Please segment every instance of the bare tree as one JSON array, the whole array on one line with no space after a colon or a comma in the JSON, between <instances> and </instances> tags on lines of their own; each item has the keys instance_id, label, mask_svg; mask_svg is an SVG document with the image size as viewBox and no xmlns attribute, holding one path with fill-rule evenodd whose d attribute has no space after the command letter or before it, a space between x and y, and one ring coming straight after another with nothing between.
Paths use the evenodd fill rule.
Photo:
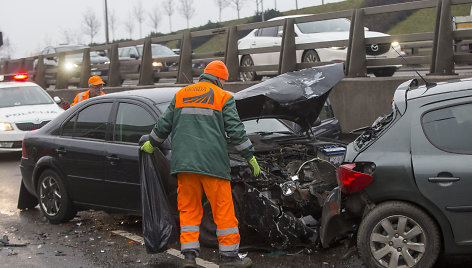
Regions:
<instances>
[{"instance_id":1,"label":"bare tree","mask_svg":"<svg viewBox=\"0 0 472 268\"><path fill-rule=\"evenodd\" d=\"M90 43L93 43L93 39L94 37L98 32L100 27L100 23L97 17L94 12L90 9L85 13L83 15L83 24L84 28L83 30L86 34L90 36Z\"/></svg>"},{"instance_id":2,"label":"bare tree","mask_svg":"<svg viewBox=\"0 0 472 268\"><path fill-rule=\"evenodd\" d=\"M167 14L169 18L169 22L170 32L172 32L172 27L171 18L172 14L173 16L174 10L173 0L166 0L166 2L164 4L164 10L166 14Z\"/></svg>"},{"instance_id":3,"label":"bare tree","mask_svg":"<svg viewBox=\"0 0 472 268\"><path fill-rule=\"evenodd\" d=\"M115 31L117 27L117 19L116 14L114 10L110 10L109 13L109 24L112 35L112 39L114 42L115 38Z\"/></svg>"},{"instance_id":4,"label":"bare tree","mask_svg":"<svg viewBox=\"0 0 472 268\"><path fill-rule=\"evenodd\" d=\"M73 40L75 33L73 33L71 29L65 28L64 28L61 30L63 42L67 44L69 44L73 43Z\"/></svg>"},{"instance_id":5,"label":"bare tree","mask_svg":"<svg viewBox=\"0 0 472 268\"><path fill-rule=\"evenodd\" d=\"M195 13L195 9L193 6L193 0L180 0L181 6L181 10L180 10L182 14L186 19L187 23L187 28L189 28L189 21L193 16Z\"/></svg>"},{"instance_id":6,"label":"bare tree","mask_svg":"<svg viewBox=\"0 0 472 268\"><path fill-rule=\"evenodd\" d=\"M228 0L215 0L216 5L217 4L219 11L219 22L221 22L221 14L223 9L227 6L228 2ZM256 0L256 2L259 1L261 0Z\"/></svg>"},{"instance_id":7,"label":"bare tree","mask_svg":"<svg viewBox=\"0 0 472 268\"><path fill-rule=\"evenodd\" d=\"M134 7L133 11L135 18L138 22L139 26L139 38L142 38L142 23L144 20L144 11L141 0L140 2L139 0Z\"/></svg>"},{"instance_id":8,"label":"bare tree","mask_svg":"<svg viewBox=\"0 0 472 268\"><path fill-rule=\"evenodd\" d=\"M161 17L160 16L160 11L158 7L159 6L155 6L149 13L150 22L151 26L156 34L158 30L157 31L160 21Z\"/></svg>"},{"instance_id":9,"label":"bare tree","mask_svg":"<svg viewBox=\"0 0 472 268\"><path fill-rule=\"evenodd\" d=\"M233 4L235 8L237 11L238 19L240 19L240 10L241 10L243 5L245 1L246 0L229 0L231 4Z\"/></svg>"},{"instance_id":10,"label":"bare tree","mask_svg":"<svg viewBox=\"0 0 472 268\"><path fill-rule=\"evenodd\" d=\"M134 25L133 14L130 13L127 20L124 23L125 28L128 32L129 34L129 38L132 39L132 35L134 27Z\"/></svg>"}]
</instances>

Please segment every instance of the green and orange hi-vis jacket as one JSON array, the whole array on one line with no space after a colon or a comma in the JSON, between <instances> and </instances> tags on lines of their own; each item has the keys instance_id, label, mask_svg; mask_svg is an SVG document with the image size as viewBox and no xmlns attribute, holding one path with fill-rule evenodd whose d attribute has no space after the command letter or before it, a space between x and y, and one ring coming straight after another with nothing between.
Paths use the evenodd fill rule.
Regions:
<instances>
[{"instance_id":1,"label":"green and orange hi-vis jacket","mask_svg":"<svg viewBox=\"0 0 472 268\"><path fill-rule=\"evenodd\" d=\"M171 174L182 173L196 173L230 180L230 167L226 136L244 158L249 161L253 156L254 148L246 133L237 111L235 101L232 95L220 88L221 84L215 76L205 73L200 76L200 82L185 87L177 92L167 109L161 116L148 137L152 145L156 147L161 143L171 134L172 145Z\"/></svg>"}]
</instances>

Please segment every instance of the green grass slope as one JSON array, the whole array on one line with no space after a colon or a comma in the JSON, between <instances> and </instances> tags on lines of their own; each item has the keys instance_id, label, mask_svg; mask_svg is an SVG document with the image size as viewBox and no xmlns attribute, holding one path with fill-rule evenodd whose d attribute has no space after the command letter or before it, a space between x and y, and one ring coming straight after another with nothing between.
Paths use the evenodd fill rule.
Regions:
<instances>
[{"instance_id":1,"label":"green grass slope","mask_svg":"<svg viewBox=\"0 0 472 268\"><path fill-rule=\"evenodd\" d=\"M406 19L400 22L390 29L387 33L392 34L390 35L403 34L417 33L426 32L432 32L434 31L436 15L436 8L420 9L414 13ZM469 15L471 4L464 4L460 5L455 5L451 6L451 16L464 16Z\"/></svg>"}]
</instances>

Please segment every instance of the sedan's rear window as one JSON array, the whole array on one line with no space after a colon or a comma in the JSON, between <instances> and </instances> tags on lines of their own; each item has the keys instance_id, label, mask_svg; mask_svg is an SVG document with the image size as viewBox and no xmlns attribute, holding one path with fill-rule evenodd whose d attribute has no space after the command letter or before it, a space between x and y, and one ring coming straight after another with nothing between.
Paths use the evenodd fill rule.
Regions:
<instances>
[{"instance_id":1,"label":"sedan's rear window","mask_svg":"<svg viewBox=\"0 0 472 268\"><path fill-rule=\"evenodd\" d=\"M441 149L446 151L458 153L464 153L468 154L472 153L472 140L471 136L472 130L472 104L464 104L462 105L452 106L428 112L423 115L422 120L422 124L425 134L432 144Z\"/></svg>"},{"instance_id":2,"label":"sedan's rear window","mask_svg":"<svg viewBox=\"0 0 472 268\"><path fill-rule=\"evenodd\" d=\"M43 89L38 86L19 86L17 87L0 88L0 108L28 105L50 104L54 103L51 98Z\"/></svg>"},{"instance_id":3,"label":"sedan's rear window","mask_svg":"<svg viewBox=\"0 0 472 268\"><path fill-rule=\"evenodd\" d=\"M350 30L350 23L348 20L344 19L330 19L332 20L316 21L309 22L303 23L298 23L297 25L300 31L305 34L315 33L328 32L345 32L345 31L349 32Z\"/></svg>"}]
</instances>

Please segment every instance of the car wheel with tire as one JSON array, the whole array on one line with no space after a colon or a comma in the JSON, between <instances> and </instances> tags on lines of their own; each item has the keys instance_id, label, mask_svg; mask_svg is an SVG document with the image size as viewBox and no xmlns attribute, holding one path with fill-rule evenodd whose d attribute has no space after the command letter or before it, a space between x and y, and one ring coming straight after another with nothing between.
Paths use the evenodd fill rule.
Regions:
<instances>
[{"instance_id":1,"label":"car wheel with tire","mask_svg":"<svg viewBox=\"0 0 472 268\"><path fill-rule=\"evenodd\" d=\"M396 67L385 67L387 68L382 68L373 70L372 73L377 77L389 77L393 76L397 69Z\"/></svg>"},{"instance_id":2,"label":"car wheel with tire","mask_svg":"<svg viewBox=\"0 0 472 268\"><path fill-rule=\"evenodd\" d=\"M240 73L240 77L242 81L252 81L261 80L262 77L258 75L257 75L255 71L250 71L248 72L242 72ZM254 62L250 55L244 55L241 60L241 67L247 67L254 66Z\"/></svg>"},{"instance_id":3,"label":"car wheel with tire","mask_svg":"<svg viewBox=\"0 0 472 268\"><path fill-rule=\"evenodd\" d=\"M69 197L62 179L55 171L48 169L43 172L38 180L37 189L38 203L43 214L51 223L56 224L70 220L76 215L76 212Z\"/></svg>"},{"instance_id":4,"label":"car wheel with tire","mask_svg":"<svg viewBox=\"0 0 472 268\"><path fill-rule=\"evenodd\" d=\"M409 203L397 201L383 203L378 205L364 217L359 227L357 238L357 245L360 256L368 267L432 267L434 264L440 252L441 246L441 240L439 231L437 226L433 219L421 209Z\"/></svg>"},{"instance_id":5,"label":"car wheel with tire","mask_svg":"<svg viewBox=\"0 0 472 268\"><path fill-rule=\"evenodd\" d=\"M319 56L315 50L308 50L303 54L302 61L303 62L311 63L316 62L320 62L320 60Z\"/></svg>"}]
</instances>

